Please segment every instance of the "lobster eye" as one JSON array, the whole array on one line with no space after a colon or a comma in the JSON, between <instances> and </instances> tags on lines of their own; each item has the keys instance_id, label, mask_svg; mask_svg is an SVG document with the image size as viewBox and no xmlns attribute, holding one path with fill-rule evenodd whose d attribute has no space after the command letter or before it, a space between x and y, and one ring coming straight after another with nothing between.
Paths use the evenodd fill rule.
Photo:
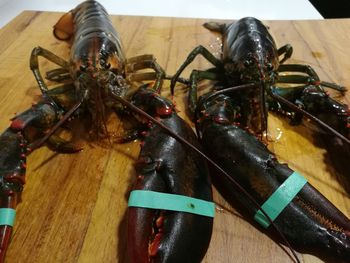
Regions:
<instances>
[{"instance_id":1,"label":"lobster eye","mask_svg":"<svg viewBox=\"0 0 350 263\"><path fill-rule=\"evenodd\" d=\"M272 63L268 63L266 64L266 68L268 71L272 71L273 70L273 66Z\"/></svg>"},{"instance_id":2,"label":"lobster eye","mask_svg":"<svg viewBox=\"0 0 350 263\"><path fill-rule=\"evenodd\" d=\"M227 73L231 73L234 72L235 68L234 64L230 63L226 63L224 66L225 70Z\"/></svg>"},{"instance_id":3,"label":"lobster eye","mask_svg":"<svg viewBox=\"0 0 350 263\"><path fill-rule=\"evenodd\" d=\"M112 66L111 65L110 63L106 64L105 64L104 68L107 69L108 69Z\"/></svg>"},{"instance_id":4,"label":"lobster eye","mask_svg":"<svg viewBox=\"0 0 350 263\"><path fill-rule=\"evenodd\" d=\"M248 59L247 60L243 60L245 61L243 62L245 67L249 67L252 63L252 61Z\"/></svg>"},{"instance_id":5,"label":"lobster eye","mask_svg":"<svg viewBox=\"0 0 350 263\"><path fill-rule=\"evenodd\" d=\"M80 67L80 71L85 72L86 72L87 67L85 65L81 65Z\"/></svg>"}]
</instances>

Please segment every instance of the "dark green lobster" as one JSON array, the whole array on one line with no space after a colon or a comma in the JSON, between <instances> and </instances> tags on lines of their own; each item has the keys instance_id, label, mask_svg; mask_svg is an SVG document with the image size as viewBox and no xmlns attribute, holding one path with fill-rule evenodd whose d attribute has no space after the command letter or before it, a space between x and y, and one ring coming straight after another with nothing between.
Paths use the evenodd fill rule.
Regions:
<instances>
[{"instance_id":1,"label":"dark green lobster","mask_svg":"<svg viewBox=\"0 0 350 263\"><path fill-rule=\"evenodd\" d=\"M42 93L41 100L31 108L13 118L10 127L0 135L0 198L1 202L0 215L0 262L4 261L6 251L10 241L15 211L25 182L26 162L27 155L45 143L58 152L70 153L79 152L81 148L57 135L57 131L72 117L90 119L91 125L91 138L99 140L110 139L106 123L107 117L114 112L126 111L125 105L137 116L143 116L143 120L153 120L146 112L164 123L191 143L198 147L195 134L189 126L178 117L171 103L158 95L165 73L151 55L147 55L126 59L123 52L120 37L113 27L105 9L98 2L89 0L82 3L62 17L54 27L54 33L57 38L72 41L70 60L66 61L45 49L38 47L31 52L30 65ZM142 262L199 262L204 256L209 244L213 222L213 218L190 213L145 209L131 207L129 213L129 248L131 261ZM211 187L205 161L192 151L188 155L184 145L171 137L172 131L164 132L160 127L146 125L148 134L144 139L138 167L139 177L135 188L188 196L210 202L212 198ZM49 89L46 84L39 69L38 57L43 57L60 67L46 73L49 80L66 83L56 88ZM134 89L133 83L145 80L154 80L153 89L143 87ZM149 67L153 72L135 72ZM195 248L187 252L185 248L195 244ZM135 105L145 110L134 111L138 109Z\"/></svg>"},{"instance_id":2,"label":"dark green lobster","mask_svg":"<svg viewBox=\"0 0 350 263\"><path fill-rule=\"evenodd\" d=\"M274 222L293 247L307 253L341 259L346 262L350 260L350 220L301 176L286 165L278 162L274 154L269 151L264 143L256 137L267 129L267 117L268 107L283 112L293 112L293 121L298 121L304 116L310 118L327 131L333 133L343 141L345 145L349 143L349 120L348 107L332 99L327 95L322 86L344 91L343 87L333 84L319 81L317 74L307 65L284 65L283 62L290 57L292 50L289 45L277 49L274 41L267 29L260 21L254 18L244 18L229 25L213 23L204 24L207 28L221 32L223 36L222 57L218 59L202 46L195 48L173 77L171 88L173 92L177 78L199 53L213 64L214 68L206 70L193 70L191 74L188 100L189 110L195 124L198 136L207 154L265 208L269 206L276 215ZM229 179L214 171L213 181L217 183L218 190L239 202L245 212L265 227L272 234L271 225L260 218L258 208L248 199L228 183ZM218 81L213 89L197 99L197 82L206 79ZM298 83L300 87L287 89L276 86L283 83ZM285 76L279 74L286 71L299 73ZM284 207L278 207L287 200ZM301 182L299 188L295 185Z\"/></svg>"},{"instance_id":3,"label":"dark green lobster","mask_svg":"<svg viewBox=\"0 0 350 263\"><path fill-rule=\"evenodd\" d=\"M246 83L255 83L260 84L254 88L240 90L236 92L234 98L241 109L241 115L237 120L245 127L249 127L254 133L259 134L267 130L267 109L275 110L290 116L295 124L299 123L303 115L311 119L324 130L338 137L346 143L350 144L349 132L350 128L349 106L338 102L331 98L324 89L324 87L344 92L345 88L335 84L321 81L315 71L309 65L289 64L283 64L292 54L292 48L289 44L277 49L274 40L262 22L254 18L247 17L230 24L206 23L204 27L222 34L222 54L221 59L216 58L204 46L198 46L189 54L187 59L180 67L172 79L171 89L174 89L176 79L187 66L200 54L215 66L207 70L193 70L190 77L191 87L189 106L192 112L195 106L190 103L196 99L197 82L204 79L215 80L219 82L216 88L222 89ZM289 88L280 87L287 84L297 85L297 87Z\"/></svg>"}]
</instances>

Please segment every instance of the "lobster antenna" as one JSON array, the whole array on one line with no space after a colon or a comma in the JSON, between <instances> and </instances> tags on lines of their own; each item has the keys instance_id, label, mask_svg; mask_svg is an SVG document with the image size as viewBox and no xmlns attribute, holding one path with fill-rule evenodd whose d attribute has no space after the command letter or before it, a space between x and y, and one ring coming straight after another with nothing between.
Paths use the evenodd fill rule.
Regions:
<instances>
[{"instance_id":1,"label":"lobster antenna","mask_svg":"<svg viewBox=\"0 0 350 263\"><path fill-rule=\"evenodd\" d=\"M35 141L28 146L29 149L33 150L38 148L42 146L54 132L56 132L59 127L61 127L62 124L79 108L87 96L88 92L87 91L89 90L86 90L80 101L75 104L69 111L65 113L61 119L57 122L47 134L46 133L44 137Z\"/></svg>"},{"instance_id":2,"label":"lobster antenna","mask_svg":"<svg viewBox=\"0 0 350 263\"><path fill-rule=\"evenodd\" d=\"M350 145L350 140L343 135L327 124L308 112L298 107L281 96L271 91L271 96L281 103L284 104L289 107L293 110L302 114L308 118L315 122L323 128L325 129L345 142Z\"/></svg>"},{"instance_id":3,"label":"lobster antenna","mask_svg":"<svg viewBox=\"0 0 350 263\"><path fill-rule=\"evenodd\" d=\"M260 101L261 119L261 137L262 139L264 135L263 133L264 131L266 135L267 133L268 128L267 113L266 106L265 99L266 101L265 94L265 83L262 79L260 82L261 87L260 90Z\"/></svg>"},{"instance_id":4,"label":"lobster antenna","mask_svg":"<svg viewBox=\"0 0 350 263\"><path fill-rule=\"evenodd\" d=\"M237 181L230 177L231 176L210 158L200 150L185 139L172 131L171 129L150 115L128 101L121 97L111 92L112 97L125 106L133 110L142 116L146 118L156 124L160 127L165 130L174 138L187 146L203 157L205 159L223 174L224 174L226 178L248 198L257 208L261 210L264 215L277 231L290 250L292 254L296 260L296 262L301 263L298 257L285 236L278 228L267 214L255 200Z\"/></svg>"},{"instance_id":5,"label":"lobster antenna","mask_svg":"<svg viewBox=\"0 0 350 263\"><path fill-rule=\"evenodd\" d=\"M222 89L218 90L215 91L210 94L205 100L207 100L217 95L224 94L229 92L233 92L239 90L250 88L256 87L259 85L255 83L247 83L249 84L244 84L232 87ZM203 103L202 101L201 106ZM201 107L196 107L199 108Z\"/></svg>"}]
</instances>

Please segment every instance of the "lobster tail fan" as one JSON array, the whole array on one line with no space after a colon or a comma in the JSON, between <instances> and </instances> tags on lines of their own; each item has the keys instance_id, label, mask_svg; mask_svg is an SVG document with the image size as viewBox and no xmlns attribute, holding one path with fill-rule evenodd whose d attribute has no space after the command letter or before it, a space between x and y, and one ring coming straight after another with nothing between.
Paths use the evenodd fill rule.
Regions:
<instances>
[{"instance_id":1,"label":"lobster tail fan","mask_svg":"<svg viewBox=\"0 0 350 263\"><path fill-rule=\"evenodd\" d=\"M215 22L206 22L208 23L204 23L203 26L207 29L211 31L217 32L221 34L223 34L225 32L226 28L226 24L223 24Z\"/></svg>"},{"instance_id":2,"label":"lobster tail fan","mask_svg":"<svg viewBox=\"0 0 350 263\"><path fill-rule=\"evenodd\" d=\"M53 33L56 38L60 40L63 40L68 41L72 36L74 32L74 30L73 17L71 12L68 12L63 15L54 26L53 29Z\"/></svg>"}]
</instances>

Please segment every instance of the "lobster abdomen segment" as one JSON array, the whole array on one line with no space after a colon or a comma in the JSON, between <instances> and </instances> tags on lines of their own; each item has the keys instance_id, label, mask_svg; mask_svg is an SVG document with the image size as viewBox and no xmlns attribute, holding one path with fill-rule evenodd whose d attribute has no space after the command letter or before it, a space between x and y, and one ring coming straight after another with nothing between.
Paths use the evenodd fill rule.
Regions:
<instances>
[{"instance_id":1,"label":"lobster abdomen segment","mask_svg":"<svg viewBox=\"0 0 350 263\"><path fill-rule=\"evenodd\" d=\"M54 27L54 35L60 39L72 39L71 57L71 61L74 66L71 70L71 74L74 79L78 77L79 70L81 69L85 70L90 68L92 72L97 68L109 68L117 73L123 73L125 60L125 54L124 54L120 37L118 33L113 26L107 13L102 5L95 1L91 0L92 1L85 1L63 16Z\"/></svg>"}]
</instances>

